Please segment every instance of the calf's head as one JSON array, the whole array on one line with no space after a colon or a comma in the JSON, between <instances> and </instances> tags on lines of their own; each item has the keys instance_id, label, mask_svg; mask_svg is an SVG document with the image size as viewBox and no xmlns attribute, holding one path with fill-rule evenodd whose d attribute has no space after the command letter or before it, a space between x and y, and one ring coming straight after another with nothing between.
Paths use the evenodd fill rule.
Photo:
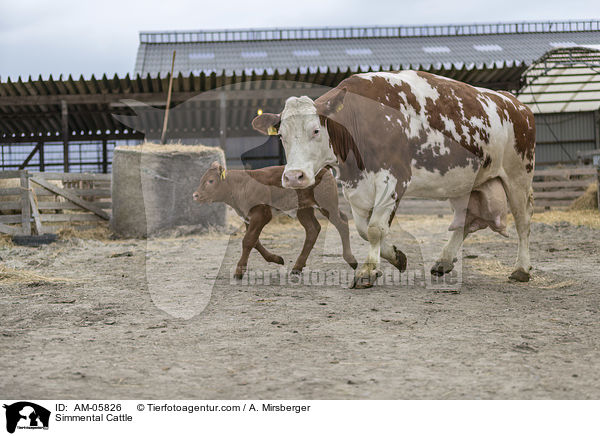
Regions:
<instances>
[{"instance_id":1,"label":"calf's head","mask_svg":"<svg viewBox=\"0 0 600 436\"><path fill-rule=\"evenodd\" d=\"M338 101L328 102L327 107L316 103L308 97L289 97L281 114L273 114L265 113L256 117L252 123L254 129L264 134L272 135L279 134L285 151L287 163L282 178L282 186L286 188L303 189L314 185L316 174L327 165L335 165L337 160L330 143L328 131L322 120L328 115L329 107Z\"/></svg>"},{"instance_id":2,"label":"calf's head","mask_svg":"<svg viewBox=\"0 0 600 436\"><path fill-rule=\"evenodd\" d=\"M227 193L227 188L224 182L226 175L226 170L215 160L201 178L199 186L193 194L193 200L200 203L206 203L222 201L225 197Z\"/></svg>"}]
</instances>

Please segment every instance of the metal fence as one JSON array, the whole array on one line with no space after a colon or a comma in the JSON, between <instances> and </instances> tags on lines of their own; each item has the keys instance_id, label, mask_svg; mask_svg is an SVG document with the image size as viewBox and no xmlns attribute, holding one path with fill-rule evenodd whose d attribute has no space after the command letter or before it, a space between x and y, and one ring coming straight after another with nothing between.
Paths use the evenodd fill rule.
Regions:
<instances>
[{"instance_id":1,"label":"metal fence","mask_svg":"<svg viewBox=\"0 0 600 436\"><path fill-rule=\"evenodd\" d=\"M0 170L7 170L30 169L41 171L61 171L64 166L63 142L48 142L35 152L37 143L19 143L0 145ZM105 150L102 141L69 142L69 171L76 172L110 173L113 151L118 141L107 141Z\"/></svg>"},{"instance_id":2,"label":"metal fence","mask_svg":"<svg viewBox=\"0 0 600 436\"><path fill-rule=\"evenodd\" d=\"M140 32L139 38L141 43L174 43L197 42L220 42L251 41L333 39L358 38L409 37L453 36L470 35L482 35L528 33L570 32L579 31L600 31L600 20L572 20L568 21L495 23L446 25L398 26L331 27L319 28L291 28L220 30L192 31L172 31Z\"/></svg>"}]
</instances>

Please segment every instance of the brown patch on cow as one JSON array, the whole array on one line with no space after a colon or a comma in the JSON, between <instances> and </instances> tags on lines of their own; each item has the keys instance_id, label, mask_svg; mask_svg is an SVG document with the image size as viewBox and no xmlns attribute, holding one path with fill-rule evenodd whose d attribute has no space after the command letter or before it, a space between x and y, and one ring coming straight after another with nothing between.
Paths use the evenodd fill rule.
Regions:
<instances>
[{"instance_id":1,"label":"brown patch on cow","mask_svg":"<svg viewBox=\"0 0 600 436\"><path fill-rule=\"evenodd\" d=\"M326 128L330 139L330 143L333 149L334 153L339 159L340 163L344 163L349 159L350 155L354 155L354 159L357 167L360 171L364 171L365 167L361 153L353 137L347 129L341 124L333 120L322 115L319 115L321 125Z\"/></svg>"},{"instance_id":2,"label":"brown patch on cow","mask_svg":"<svg viewBox=\"0 0 600 436\"><path fill-rule=\"evenodd\" d=\"M425 142L423 138L427 136L423 129L419 137L410 139L411 145L410 149L414 152L412 156L415 160L415 166L418 168L423 168L431 172L437 171L442 175L446 174L451 168L465 168L471 166L474 172L478 171L481 165L481 159L462 146L457 142L447 136L444 136L444 147L450 151L441 155L441 146L436 144L431 147L418 147Z\"/></svg>"},{"instance_id":3,"label":"brown patch on cow","mask_svg":"<svg viewBox=\"0 0 600 436\"><path fill-rule=\"evenodd\" d=\"M483 166L487 168L491 163L490 156L485 156L480 146L476 144L475 135L479 134L480 139L485 143L489 143L489 135L482 129L465 122L473 117L481 119L485 126L490 127L489 119L481 99L486 98L495 103L497 113L501 121L512 123L515 139L515 148L524 161L530 163L534 160L535 144L535 122L533 114L530 109L509 92L503 91L498 92L509 99L503 98L493 91L481 90L464 83L445 79L425 72L418 72L419 76L423 78L433 87L437 90L440 96L436 102L427 99L426 109L430 125L446 134L451 134L443 128L445 127L440 115L443 115L455 123L456 131L460 134L463 127L468 130L468 138L461 137L461 144L473 153L484 159ZM464 118L459 112L459 97L464 113Z\"/></svg>"}]
</instances>

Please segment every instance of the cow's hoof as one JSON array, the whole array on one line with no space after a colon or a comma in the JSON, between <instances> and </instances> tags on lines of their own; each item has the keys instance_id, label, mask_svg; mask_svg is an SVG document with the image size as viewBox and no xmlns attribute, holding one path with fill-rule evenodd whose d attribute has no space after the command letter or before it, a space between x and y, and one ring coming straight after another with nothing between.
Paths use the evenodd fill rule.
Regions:
<instances>
[{"instance_id":1,"label":"cow's hoof","mask_svg":"<svg viewBox=\"0 0 600 436\"><path fill-rule=\"evenodd\" d=\"M431 273L432 275L440 277L449 272L453 270L454 266L454 264L449 262L437 261L431 269Z\"/></svg>"},{"instance_id":2,"label":"cow's hoof","mask_svg":"<svg viewBox=\"0 0 600 436\"><path fill-rule=\"evenodd\" d=\"M234 275L234 279L240 281L243 279L244 273L235 273Z\"/></svg>"},{"instance_id":3,"label":"cow's hoof","mask_svg":"<svg viewBox=\"0 0 600 436\"><path fill-rule=\"evenodd\" d=\"M395 261L393 262L389 262L394 266L401 272L402 272L406 271L407 265L407 258L405 254L394 246L393 247L395 254Z\"/></svg>"},{"instance_id":4,"label":"cow's hoof","mask_svg":"<svg viewBox=\"0 0 600 436\"><path fill-rule=\"evenodd\" d=\"M381 271L377 269L373 269L365 272L360 272L356 274L353 283L351 287L353 289L364 289L373 287L378 278L382 275Z\"/></svg>"},{"instance_id":5,"label":"cow's hoof","mask_svg":"<svg viewBox=\"0 0 600 436\"><path fill-rule=\"evenodd\" d=\"M530 281L531 277L530 273L529 273L525 271L521 268L519 268L512 273L509 278L510 280L520 282L526 282Z\"/></svg>"}]
</instances>

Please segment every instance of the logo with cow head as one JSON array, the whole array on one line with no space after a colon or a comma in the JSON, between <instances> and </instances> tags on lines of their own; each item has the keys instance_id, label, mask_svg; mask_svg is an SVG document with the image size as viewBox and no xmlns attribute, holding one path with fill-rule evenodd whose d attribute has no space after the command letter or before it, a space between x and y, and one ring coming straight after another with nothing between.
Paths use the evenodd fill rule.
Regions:
<instances>
[{"instance_id":1,"label":"logo with cow head","mask_svg":"<svg viewBox=\"0 0 600 436\"><path fill-rule=\"evenodd\" d=\"M6 410L6 429L10 434L14 433L16 429L48 429L51 412L45 408L34 403L22 401L23 402L17 402L10 405L2 405Z\"/></svg>"}]
</instances>

